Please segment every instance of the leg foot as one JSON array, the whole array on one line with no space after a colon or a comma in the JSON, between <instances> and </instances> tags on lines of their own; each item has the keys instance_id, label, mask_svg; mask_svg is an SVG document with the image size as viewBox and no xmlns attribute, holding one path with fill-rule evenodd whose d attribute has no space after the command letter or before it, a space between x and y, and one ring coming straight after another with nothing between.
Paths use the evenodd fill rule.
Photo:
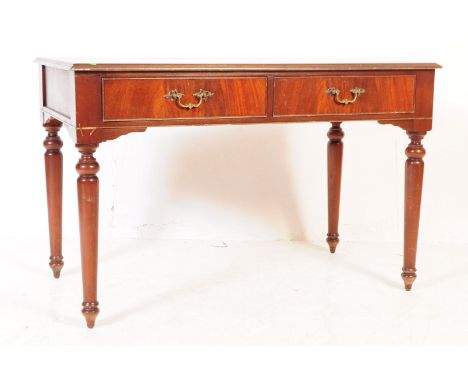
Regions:
<instances>
[{"instance_id":1,"label":"leg foot","mask_svg":"<svg viewBox=\"0 0 468 382\"><path fill-rule=\"evenodd\" d=\"M331 253L334 254L336 250L336 248L339 242L339 235L338 233L334 234L327 233L327 238L326 240L329 246L330 250Z\"/></svg>"},{"instance_id":2,"label":"leg foot","mask_svg":"<svg viewBox=\"0 0 468 382\"><path fill-rule=\"evenodd\" d=\"M340 195L343 148L342 138L344 137L344 133L341 127L341 122L333 122L332 125L327 134L329 139L327 152L328 176L328 228L327 241L331 254L335 253L339 240L338 226L339 218Z\"/></svg>"},{"instance_id":3,"label":"leg foot","mask_svg":"<svg viewBox=\"0 0 468 382\"><path fill-rule=\"evenodd\" d=\"M94 327L96 318L100 311L98 305L100 304L96 301L94 302L83 302L82 307L83 305L82 312L82 313L85 318L87 325L90 329Z\"/></svg>"},{"instance_id":4,"label":"leg foot","mask_svg":"<svg viewBox=\"0 0 468 382\"><path fill-rule=\"evenodd\" d=\"M411 291L413 282L414 282L417 276L416 273L416 269L414 268L402 268L402 271L401 276L404 282L406 292L407 291Z\"/></svg>"},{"instance_id":5,"label":"leg foot","mask_svg":"<svg viewBox=\"0 0 468 382\"><path fill-rule=\"evenodd\" d=\"M50 260L49 265L53 272L54 278L58 279L60 276L60 274L64 264L62 256L50 256Z\"/></svg>"}]
</instances>

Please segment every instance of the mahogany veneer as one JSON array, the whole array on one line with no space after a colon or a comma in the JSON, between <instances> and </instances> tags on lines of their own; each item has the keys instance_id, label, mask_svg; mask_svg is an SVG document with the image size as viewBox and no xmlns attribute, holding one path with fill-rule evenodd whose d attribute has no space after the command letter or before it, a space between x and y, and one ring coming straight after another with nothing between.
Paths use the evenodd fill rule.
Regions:
<instances>
[{"instance_id":1,"label":"mahogany veneer","mask_svg":"<svg viewBox=\"0 0 468 382\"><path fill-rule=\"evenodd\" d=\"M89 327L93 328L99 309L97 295L99 181L97 175L100 166L93 155L100 143L131 132L141 132L152 126L265 123L283 122L330 121L332 125L328 132L328 227L327 240L331 253L335 252L339 239L338 227L344 133L341 126L343 121L372 120L401 127L409 136L410 142L406 150L404 237L404 262L402 276L406 290L410 291L416 276L415 267L425 151L421 141L432 126L434 77L438 64L166 64L140 63L84 63L38 58L41 76L41 107L42 123L48 134L44 142L50 239L50 265L56 278L63 266L62 247L62 142L58 134L62 126L67 127L80 154L76 168L79 175L77 180L84 298L82 311Z\"/></svg>"},{"instance_id":2,"label":"mahogany veneer","mask_svg":"<svg viewBox=\"0 0 468 382\"><path fill-rule=\"evenodd\" d=\"M247 116L266 117L267 83L265 78L174 78L160 78L104 78L102 83L103 105L103 120L107 122L149 120L209 118L224 118L228 117L243 118ZM174 88L184 94L184 98L194 101L192 93L200 89L209 89L213 94L207 101L207 107L194 108L187 114L187 110L168 103L167 99L162 96Z\"/></svg>"},{"instance_id":3,"label":"mahogany veneer","mask_svg":"<svg viewBox=\"0 0 468 382\"><path fill-rule=\"evenodd\" d=\"M389 114L414 113L416 75L404 75L382 76L371 75L367 76L328 76L285 78L275 78L274 116L303 116L357 114ZM343 89L344 97L351 97L350 89L358 87L366 90L360 97L359 101L348 105L330 102L330 96L325 90L333 88Z\"/></svg>"}]
</instances>

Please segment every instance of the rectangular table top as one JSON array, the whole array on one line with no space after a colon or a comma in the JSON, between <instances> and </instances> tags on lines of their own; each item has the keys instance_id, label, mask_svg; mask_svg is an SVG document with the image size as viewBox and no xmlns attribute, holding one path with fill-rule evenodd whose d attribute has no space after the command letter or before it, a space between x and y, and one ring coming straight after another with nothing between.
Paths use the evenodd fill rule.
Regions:
<instances>
[{"instance_id":1,"label":"rectangular table top","mask_svg":"<svg viewBox=\"0 0 468 382\"><path fill-rule=\"evenodd\" d=\"M39 58L34 62L47 66L65 70L86 72L139 71L174 72L187 71L212 71L227 72L231 71L242 72L267 72L296 71L349 71L372 70L433 70L442 67L435 63L316 63L247 63L243 62L231 63L208 63L180 60L175 60L171 61L158 59L119 60L85 59L63 59Z\"/></svg>"}]
</instances>

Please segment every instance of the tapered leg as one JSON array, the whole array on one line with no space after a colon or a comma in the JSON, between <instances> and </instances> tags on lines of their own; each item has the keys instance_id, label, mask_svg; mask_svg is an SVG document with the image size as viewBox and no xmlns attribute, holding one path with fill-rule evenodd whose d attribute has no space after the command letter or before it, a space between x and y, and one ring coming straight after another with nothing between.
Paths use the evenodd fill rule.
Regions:
<instances>
[{"instance_id":1,"label":"tapered leg","mask_svg":"<svg viewBox=\"0 0 468 382\"><path fill-rule=\"evenodd\" d=\"M406 291L410 291L416 278L416 258L420 211L421 198L423 183L423 179L424 165L423 158L425 154L425 150L421 142L426 133L424 132L410 132L406 132L411 140L405 152L407 157L405 171L405 195L404 218L404 264L401 275L403 279Z\"/></svg>"},{"instance_id":2,"label":"tapered leg","mask_svg":"<svg viewBox=\"0 0 468 382\"><path fill-rule=\"evenodd\" d=\"M59 278L61 270L64 264L62 253L62 205L63 161L61 150L63 144L58 134L63 123L55 119L50 119L43 125L48 134L43 144L46 149L44 156L45 164L46 183L47 193L49 231L50 249L49 265L53 272L54 278Z\"/></svg>"},{"instance_id":3,"label":"tapered leg","mask_svg":"<svg viewBox=\"0 0 468 382\"><path fill-rule=\"evenodd\" d=\"M82 312L86 320L88 328L93 328L97 316L99 312L97 297L98 233L99 195L99 181L96 175L99 170L99 165L93 155L98 145L82 145L78 144L77 147L81 155L76 168L79 175L77 182L80 229L83 293Z\"/></svg>"},{"instance_id":4,"label":"tapered leg","mask_svg":"<svg viewBox=\"0 0 468 382\"><path fill-rule=\"evenodd\" d=\"M328 227L327 242L329 245L331 253L335 253L336 248L339 242L338 224L339 220L340 193L341 185L342 160L343 152L343 147L342 138L344 137L344 133L341 127L341 122L333 122L331 127L328 132L329 139L327 152L328 156Z\"/></svg>"}]
</instances>

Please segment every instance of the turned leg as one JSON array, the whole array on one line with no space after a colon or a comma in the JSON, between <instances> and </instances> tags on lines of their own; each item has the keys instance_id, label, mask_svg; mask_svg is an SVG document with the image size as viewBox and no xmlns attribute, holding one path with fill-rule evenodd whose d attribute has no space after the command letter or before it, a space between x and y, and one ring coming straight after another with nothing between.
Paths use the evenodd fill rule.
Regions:
<instances>
[{"instance_id":1,"label":"turned leg","mask_svg":"<svg viewBox=\"0 0 468 382\"><path fill-rule=\"evenodd\" d=\"M414 132L408 131L407 133L411 141L405 151L407 157L405 169L405 193L404 216L404 263L401 274L407 291L411 291L412 285L416 278L416 258L420 211L424 166L423 158L425 154L425 150L421 142L426 133L424 132Z\"/></svg>"},{"instance_id":2,"label":"turned leg","mask_svg":"<svg viewBox=\"0 0 468 382\"><path fill-rule=\"evenodd\" d=\"M343 147L342 138L344 137L344 133L341 127L341 122L333 122L331 127L328 132L329 139L327 152L328 156L327 160L328 166L328 227L327 242L330 248L330 252L334 254L339 241L338 225L339 219L339 213L342 163Z\"/></svg>"},{"instance_id":3,"label":"turned leg","mask_svg":"<svg viewBox=\"0 0 468 382\"><path fill-rule=\"evenodd\" d=\"M48 212L49 230L50 250L49 265L53 272L54 278L59 278L61 270L64 264L62 254L62 194L63 160L61 150L63 144L58 134L63 123L55 119L51 118L43 125L48 134L43 144L46 149L44 156L45 166Z\"/></svg>"},{"instance_id":4,"label":"turned leg","mask_svg":"<svg viewBox=\"0 0 468 382\"><path fill-rule=\"evenodd\" d=\"M98 145L84 145L76 144L81 156L76 167L79 176L77 181L81 248L82 273L83 291L83 305L82 312L86 320L88 328L93 328L97 316L99 312L97 297L97 277L98 243L98 224L99 202L99 181L96 175L99 170L99 165L93 155Z\"/></svg>"}]
</instances>

